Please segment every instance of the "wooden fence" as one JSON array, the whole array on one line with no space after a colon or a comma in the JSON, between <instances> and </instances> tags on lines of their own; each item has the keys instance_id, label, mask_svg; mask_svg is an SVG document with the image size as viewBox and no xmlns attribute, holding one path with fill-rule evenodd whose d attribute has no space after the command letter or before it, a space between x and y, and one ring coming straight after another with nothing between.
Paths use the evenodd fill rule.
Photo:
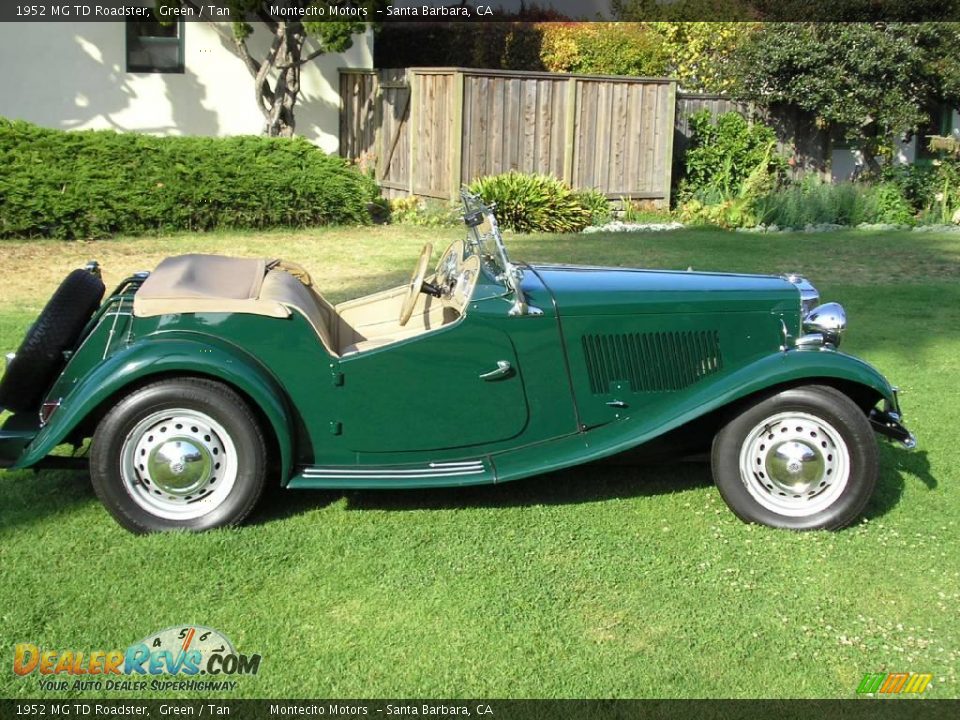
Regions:
<instances>
[{"instance_id":1,"label":"wooden fence","mask_svg":"<svg viewBox=\"0 0 960 720\"><path fill-rule=\"evenodd\" d=\"M383 70L341 69L340 155L375 164L377 177L387 196L411 195L455 199L461 186L478 177L513 170L554 174L577 189L596 188L611 198L641 199L669 206L675 128L676 83L668 79L578 75L451 68L410 68Z\"/></svg>"}]
</instances>

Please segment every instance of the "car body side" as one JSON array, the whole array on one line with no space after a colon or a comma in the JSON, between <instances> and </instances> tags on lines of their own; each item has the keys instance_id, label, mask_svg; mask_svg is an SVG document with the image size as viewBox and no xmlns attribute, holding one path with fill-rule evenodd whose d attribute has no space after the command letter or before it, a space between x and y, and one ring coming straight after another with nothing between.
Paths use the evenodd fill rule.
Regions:
<instances>
[{"instance_id":1,"label":"car body side","mask_svg":"<svg viewBox=\"0 0 960 720\"><path fill-rule=\"evenodd\" d=\"M46 397L57 409L41 430L16 418L4 442L16 468L40 464L57 444L91 435L98 419L124 394L155 379L184 375L214 378L233 387L247 399L270 432L282 484L294 487L419 487L505 481L574 465L628 450L758 393L798 383L830 384L852 395L865 412L880 400L896 406L895 392L883 376L865 362L829 348L801 349L789 345L801 332L799 292L793 284L775 277L524 265L524 293L543 314L508 315L512 299L501 283L485 275L475 288L466 314L454 323L384 347L338 357L328 352L307 320L296 311L286 319L239 313L188 313L135 318L130 288L109 298L90 322L90 329ZM310 468L400 468L435 464L452 468L479 461L472 473L340 473ZM511 375L490 382L479 377L502 362L510 363Z\"/></svg>"}]
</instances>

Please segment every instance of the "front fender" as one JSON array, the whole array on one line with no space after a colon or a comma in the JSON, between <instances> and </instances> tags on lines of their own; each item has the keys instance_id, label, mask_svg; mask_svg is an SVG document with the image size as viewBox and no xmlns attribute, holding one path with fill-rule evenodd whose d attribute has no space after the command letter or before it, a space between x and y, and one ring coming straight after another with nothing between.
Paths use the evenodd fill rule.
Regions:
<instances>
[{"instance_id":1,"label":"front fender","mask_svg":"<svg viewBox=\"0 0 960 720\"><path fill-rule=\"evenodd\" d=\"M885 377L875 368L861 359L833 350L792 350L765 356L741 367L712 382L706 380L701 387L669 406L669 411L624 418L620 450L645 442L705 415L760 392L782 386L800 383L813 384L838 380L870 389L899 412L895 391Z\"/></svg>"},{"instance_id":2,"label":"front fender","mask_svg":"<svg viewBox=\"0 0 960 720\"><path fill-rule=\"evenodd\" d=\"M774 386L801 381L814 382L818 379L832 379L850 382L872 389L883 399L896 404L896 395L894 389L882 373L868 363L856 357L830 349L817 350L792 350L765 357L740 369L726 377L722 383L723 388L714 387L706 392L728 394L728 402Z\"/></svg>"},{"instance_id":3,"label":"front fender","mask_svg":"<svg viewBox=\"0 0 960 720\"><path fill-rule=\"evenodd\" d=\"M108 398L116 395L132 384L154 376L177 374L201 375L222 380L249 396L267 418L276 437L283 482L289 477L292 468L294 424L281 387L258 362L237 347L210 337L165 335L152 335L112 355L75 380L48 424L40 431L13 467L18 468L29 467L42 459Z\"/></svg>"},{"instance_id":4,"label":"front fender","mask_svg":"<svg viewBox=\"0 0 960 720\"><path fill-rule=\"evenodd\" d=\"M633 449L712 412L717 411L757 393L799 383L822 384L831 380L838 380L868 388L896 407L896 396L892 387L883 375L869 364L857 358L831 350L818 351L792 350L762 357L714 381L704 381L703 387L670 404L665 411L624 415L621 419L592 429L585 433L566 436L542 445L509 451L494 456L498 481L510 480L581 464Z\"/></svg>"},{"instance_id":5,"label":"front fender","mask_svg":"<svg viewBox=\"0 0 960 720\"><path fill-rule=\"evenodd\" d=\"M879 399L887 400L898 412L896 393L885 377L875 368L861 359L833 350L791 350L765 356L736 370L713 382L705 382L703 387L672 406L670 415L642 416L626 420L624 428L626 437L619 437L617 451L645 442L705 415L757 393L781 386L802 383L814 384L832 380L838 380L868 388L876 393ZM634 429L626 430L632 423Z\"/></svg>"}]
</instances>

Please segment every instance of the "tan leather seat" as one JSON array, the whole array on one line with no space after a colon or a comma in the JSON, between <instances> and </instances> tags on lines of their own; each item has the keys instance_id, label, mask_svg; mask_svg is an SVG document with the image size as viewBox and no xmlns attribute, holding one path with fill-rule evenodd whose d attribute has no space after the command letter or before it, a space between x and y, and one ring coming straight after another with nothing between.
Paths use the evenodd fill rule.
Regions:
<instances>
[{"instance_id":1,"label":"tan leather seat","mask_svg":"<svg viewBox=\"0 0 960 720\"><path fill-rule=\"evenodd\" d=\"M340 355L337 343L337 316L333 307L321 296L291 274L282 270L272 270L264 277L260 292L260 299L279 303L303 315L311 325L327 350L334 355Z\"/></svg>"},{"instance_id":2,"label":"tan leather seat","mask_svg":"<svg viewBox=\"0 0 960 720\"><path fill-rule=\"evenodd\" d=\"M335 357L379 348L430 331L456 319L460 313L425 295L418 299L415 313L407 325L401 326L398 319L401 305L408 289L402 286L353 300L334 307L313 289L309 274L299 265L289 262L195 254L166 258L142 285L134 298L134 314L140 317L180 313L246 313L285 318L296 312L307 320L328 352Z\"/></svg>"}]
</instances>

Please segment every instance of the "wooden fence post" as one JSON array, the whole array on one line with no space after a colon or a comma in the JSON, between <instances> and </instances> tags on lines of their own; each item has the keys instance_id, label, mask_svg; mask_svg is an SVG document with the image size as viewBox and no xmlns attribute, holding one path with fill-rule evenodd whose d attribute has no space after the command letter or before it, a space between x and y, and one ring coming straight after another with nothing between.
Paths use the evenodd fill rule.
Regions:
<instances>
[{"instance_id":1,"label":"wooden fence post","mask_svg":"<svg viewBox=\"0 0 960 720\"><path fill-rule=\"evenodd\" d=\"M668 93L667 114L667 121L662 124L668 134L666 142L664 165L666 172L664 194L665 209L669 210L671 201L673 156L677 97L677 81L670 81Z\"/></svg>"},{"instance_id":2,"label":"wooden fence post","mask_svg":"<svg viewBox=\"0 0 960 720\"><path fill-rule=\"evenodd\" d=\"M566 107L565 143L563 162L563 180L572 187L573 181L573 167L576 131L575 133L576 114L577 78L570 77L567 84Z\"/></svg>"},{"instance_id":3,"label":"wooden fence post","mask_svg":"<svg viewBox=\"0 0 960 720\"><path fill-rule=\"evenodd\" d=\"M411 69L407 71L409 91L409 110L408 117L409 147L408 178L408 191L409 195L414 195L415 175L414 164L416 159L418 148L418 134L416 124L418 119L417 114L417 109L419 100L418 95L418 86L416 73Z\"/></svg>"},{"instance_id":4,"label":"wooden fence post","mask_svg":"<svg viewBox=\"0 0 960 720\"><path fill-rule=\"evenodd\" d=\"M464 73L458 70L454 72L451 115L451 148L450 177L451 201L458 200L462 173L463 116L464 88Z\"/></svg>"},{"instance_id":5,"label":"wooden fence post","mask_svg":"<svg viewBox=\"0 0 960 720\"><path fill-rule=\"evenodd\" d=\"M372 97L375 128L374 145L375 160L374 165L375 178L379 181L382 177L383 173L382 162L383 164L384 141L382 129L383 121L383 100L380 93L380 81L381 71L375 71L373 75Z\"/></svg>"}]
</instances>

